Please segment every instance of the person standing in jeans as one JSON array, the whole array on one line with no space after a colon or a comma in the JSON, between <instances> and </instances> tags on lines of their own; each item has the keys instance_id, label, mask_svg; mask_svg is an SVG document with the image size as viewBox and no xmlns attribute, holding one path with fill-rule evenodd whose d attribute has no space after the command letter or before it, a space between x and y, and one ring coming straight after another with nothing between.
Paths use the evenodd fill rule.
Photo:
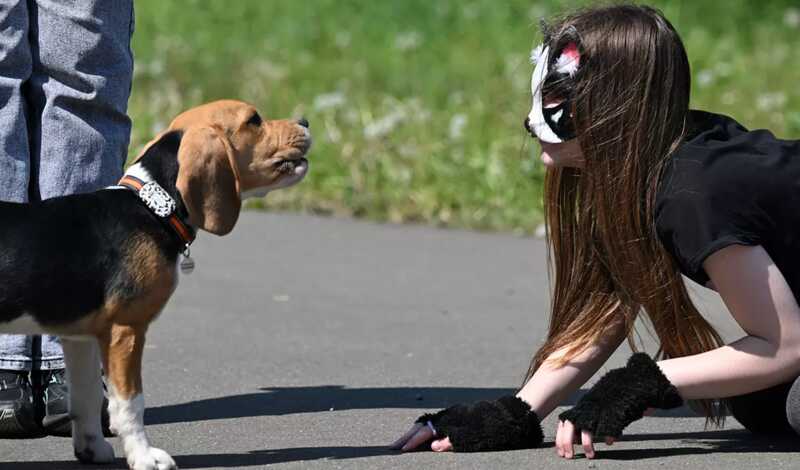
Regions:
<instances>
[{"instance_id":1,"label":"person standing in jeans","mask_svg":"<svg viewBox=\"0 0 800 470\"><path fill-rule=\"evenodd\" d=\"M0 0L0 200L31 203L68 194L93 191L116 183L122 175L132 123L126 113L132 83L133 57L130 44L134 26L133 0L72 0ZM0 437L22 437L46 434L69 435L71 427L68 417L68 391L65 383L63 354L58 338L53 336L0 335Z\"/></svg>"}]
</instances>

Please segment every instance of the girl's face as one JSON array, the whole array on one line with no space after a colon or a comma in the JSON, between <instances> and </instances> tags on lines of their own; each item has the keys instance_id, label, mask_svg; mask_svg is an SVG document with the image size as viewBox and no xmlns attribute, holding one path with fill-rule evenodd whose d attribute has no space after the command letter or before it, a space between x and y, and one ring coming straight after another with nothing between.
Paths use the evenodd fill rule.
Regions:
<instances>
[{"instance_id":1,"label":"girl's face","mask_svg":"<svg viewBox=\"0 0 800 470\"><path fill-rule=\"evenodd\" d=\"M547 142L538 137L534 131L530 123L530 117L528 117L524 124L525 129L535 138L539 141L541 149L541 159L544 165L548 167L570 167L583 168L585 164L584 156L577 137L566 141L555 143ZM551 104L549 101L546 106Z\"/></svg>"},{"instance_id":2,"label":"girl's face","mask_svg":"<svg viewBox=\"0 0 800 470\"><path fill-rule=\"evenodd\" d=\"M577 72L580 61L580 55L577 43L570 42L560 52L557 60L551 61L549 57L550 49L543 44L534 49L532 56L535 66L531 79L532 105L531 110L523 124L530 134L539 140L542 149L541 160L548 167L584 167L585 160L575 132L575 125L573 121L573 103L570 99L572 87L569 85Z\"/></svg>"},{"instance_id":3,"label":"girl's face","mask_svg":"<svg viewBox=\"0 0 800 470\"><path fill-rule=\"evenodd\" d=\"M577 138L559 143L549 143L540 140L541 151L541 159L545 166L550 167L570 167L583 168L585 163L583 154Z\"/></svg>"}]
</instances>

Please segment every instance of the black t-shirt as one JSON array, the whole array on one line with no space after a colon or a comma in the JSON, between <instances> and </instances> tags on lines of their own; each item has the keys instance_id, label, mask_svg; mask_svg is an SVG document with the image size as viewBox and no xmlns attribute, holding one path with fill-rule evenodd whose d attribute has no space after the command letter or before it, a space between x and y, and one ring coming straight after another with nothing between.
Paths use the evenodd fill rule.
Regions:
<instances>
[{"instance_id":1,"label":"black t-shirt","mask_svg":"<svg viewBox=\"0 0 800 470\"><path fill-rule=\"evenodd\" d=\"M689 114L690 131L685 140L671 157L664 170L657 194L655 214L656 230L661 241L677 262L683 274L703 286L710 280L702 266L703 260L719 249L734 244L763 246L784 276L796 297L800 299L800 141L780 140L767 130L749 131L730 117L693 110Z\"/></svg>"}]
</instances>

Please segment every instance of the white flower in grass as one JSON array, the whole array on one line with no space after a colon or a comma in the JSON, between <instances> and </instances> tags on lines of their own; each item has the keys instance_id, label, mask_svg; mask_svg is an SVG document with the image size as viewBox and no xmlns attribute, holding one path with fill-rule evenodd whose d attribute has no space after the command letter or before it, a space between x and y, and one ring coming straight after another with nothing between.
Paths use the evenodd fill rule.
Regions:
<instances>
[{"instance_id":1,"label":"white flower in grass","mask_svg":"<svg viewBox=\"0 0 800 470\"><path fill-rule=\"evenodd\" d=\"M696 80L699 86L704 87L710 85L713 81L715 77L713 71L709 70L702 70L696 75Z\"/></svg>"},{"instance_id":2,"label":"white flower in grass","mask_svg":"<svg viewBox=\"0 0 800 470\"><path fill-rule=\"evenodd\" d=\"M466 115L458 113L460 114L454 114L450 121L449 128L449 136L451 140L461 140L463 137L464 129L468 123L468 119Z\"/></svg>"},{"instance_id":3,"label":"white flower in grass","mask_svg":"<svg viewBox=\"0 0 800 470\"><path fill-rule=\"evenodd\" d=\"M416 100L412 100L405 109L408 111L406 114L410 114L415 122L425 123L430 120L431 116L431 111L424 107L421 102Z\"/></svg>"},{"instance_id":4,"label":"white flower in grass","mask_svg":"<svg viewBox=\"0 0 800 470\"><path fill-rule=\"evenodd\" d=\"M786 10L784 14L784 23L788 26L794 28L800 28L800 9L792 7Z\"/></svg>"},{"instance_id":5,"label":"white flower in grass","mask_svg":"<svg viewBox=\"0 0 800 470\"><path fill-rule=\"evenodd\" d=\"M782 109L785 105L787 101L787 96L782 92L777 92L773 93L766 93L759 95L756 99L756 108L762 111L773 111Z\"/></svg>"},{"instance_id":6,"label":"white flower in grass","mask_svg":"<svg viewBox=\"0 0 800 470\"><path fill-rule=\"evenodd\" d=\"M338 143L342 137L342 133L338 127L334 122L326 120L324 123L326 132L328 138L331 143Z\"/></svg>"},{"instance_id":7,"label":"white flower in grass","mask_svg":"<svg viewBox=\"0 0 800 470\"><path fill-rule=\"evenodd\" d=\"M736 103L738 99L738 96L736 92L731 90L732 91L726 91L726 92L722 94L721 99L722 104L727 105L732 105Z\"/></svg>"},{"instance_id":8,"label":"white flower in grass","mask_svg":"<svg viewBox=\"0 0 800 470\"><path fill-rule=\"evenodd\" d=\"M411 31L398 34L395 38L394 45L396 49L403 51L412 50L417 48L421 45L422 41L422 36L419 32L415 31Z\"/></svg>"},{"instance_id":9,"label":"white flower in grass","mask_svg":"<svg viewBox=\"0 0 800 470\"><path fill-rule=\"evenodd\" d=\"M340 107L346 103L346 96L341 92L337 91L335 92L327 93L318 95L314 98L312 106L317 111L323 111Z\"/></svg>"},{"instance_id":10,"label":"white flower in grass","mask_svg":"<svg viewBox=\"0 0 800 470\"><path fill-rule=\"evenodd\" d=\"M506 173L505 166L503 163L499 150L499 146L494 143L488 157L488 161L486 164L486 181L489 187L493 189L499 188L503 181Z\"/></svg>"},{"instance_id":11,"label":"white flower in grass","mask_svg":"<svg viewBox=\"0 0 800 470\"><path fill-rule=\"evenodd\" d=\"M268 79L272 81L280 81L287 77L289 73L288 68L278 63L265 59L254 61L251 66L252 67L254 76Z\"/></svg>"},{"instance_id":12,"label":"white flower in grass","mask_svg":"<svg viewBox=\"0 0 800 470\"><path fill-rule=\"evenodd\" d=\"M151 76L159 76L163 74L166 70L166 66L164 60L160 59L154 59L147 65L147 69Z\"/></svg>"},{"instance_id":13,"label":"white flower in grass","mask_svg":"<svg viewBox=\"0 0 800 470\"><path fill-rule=\"evenodd\" d=\"M368 139L374 139L383 137L389 134L400 124L407 119L407 117L404 109L400 108L383 117L368 124L364 129L364 136Z\"/></svg>"}]
</instances>

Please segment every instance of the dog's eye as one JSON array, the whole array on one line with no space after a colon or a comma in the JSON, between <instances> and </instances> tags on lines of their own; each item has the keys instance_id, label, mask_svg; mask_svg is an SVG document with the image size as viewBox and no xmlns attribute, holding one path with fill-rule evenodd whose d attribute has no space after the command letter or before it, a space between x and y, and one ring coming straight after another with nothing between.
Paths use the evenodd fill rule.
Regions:
<instances>
[{"instance_id":1,"label":"dog's eye","mask_svg":"<svg viewBox=\"0 0 800 470\"><path fill-rule=\"evenodd\" d=\"M245 124L256 126L261 126L262 122L263 122L261 117L256 111L248 120Z\"/></svg>"}]
</instances>

